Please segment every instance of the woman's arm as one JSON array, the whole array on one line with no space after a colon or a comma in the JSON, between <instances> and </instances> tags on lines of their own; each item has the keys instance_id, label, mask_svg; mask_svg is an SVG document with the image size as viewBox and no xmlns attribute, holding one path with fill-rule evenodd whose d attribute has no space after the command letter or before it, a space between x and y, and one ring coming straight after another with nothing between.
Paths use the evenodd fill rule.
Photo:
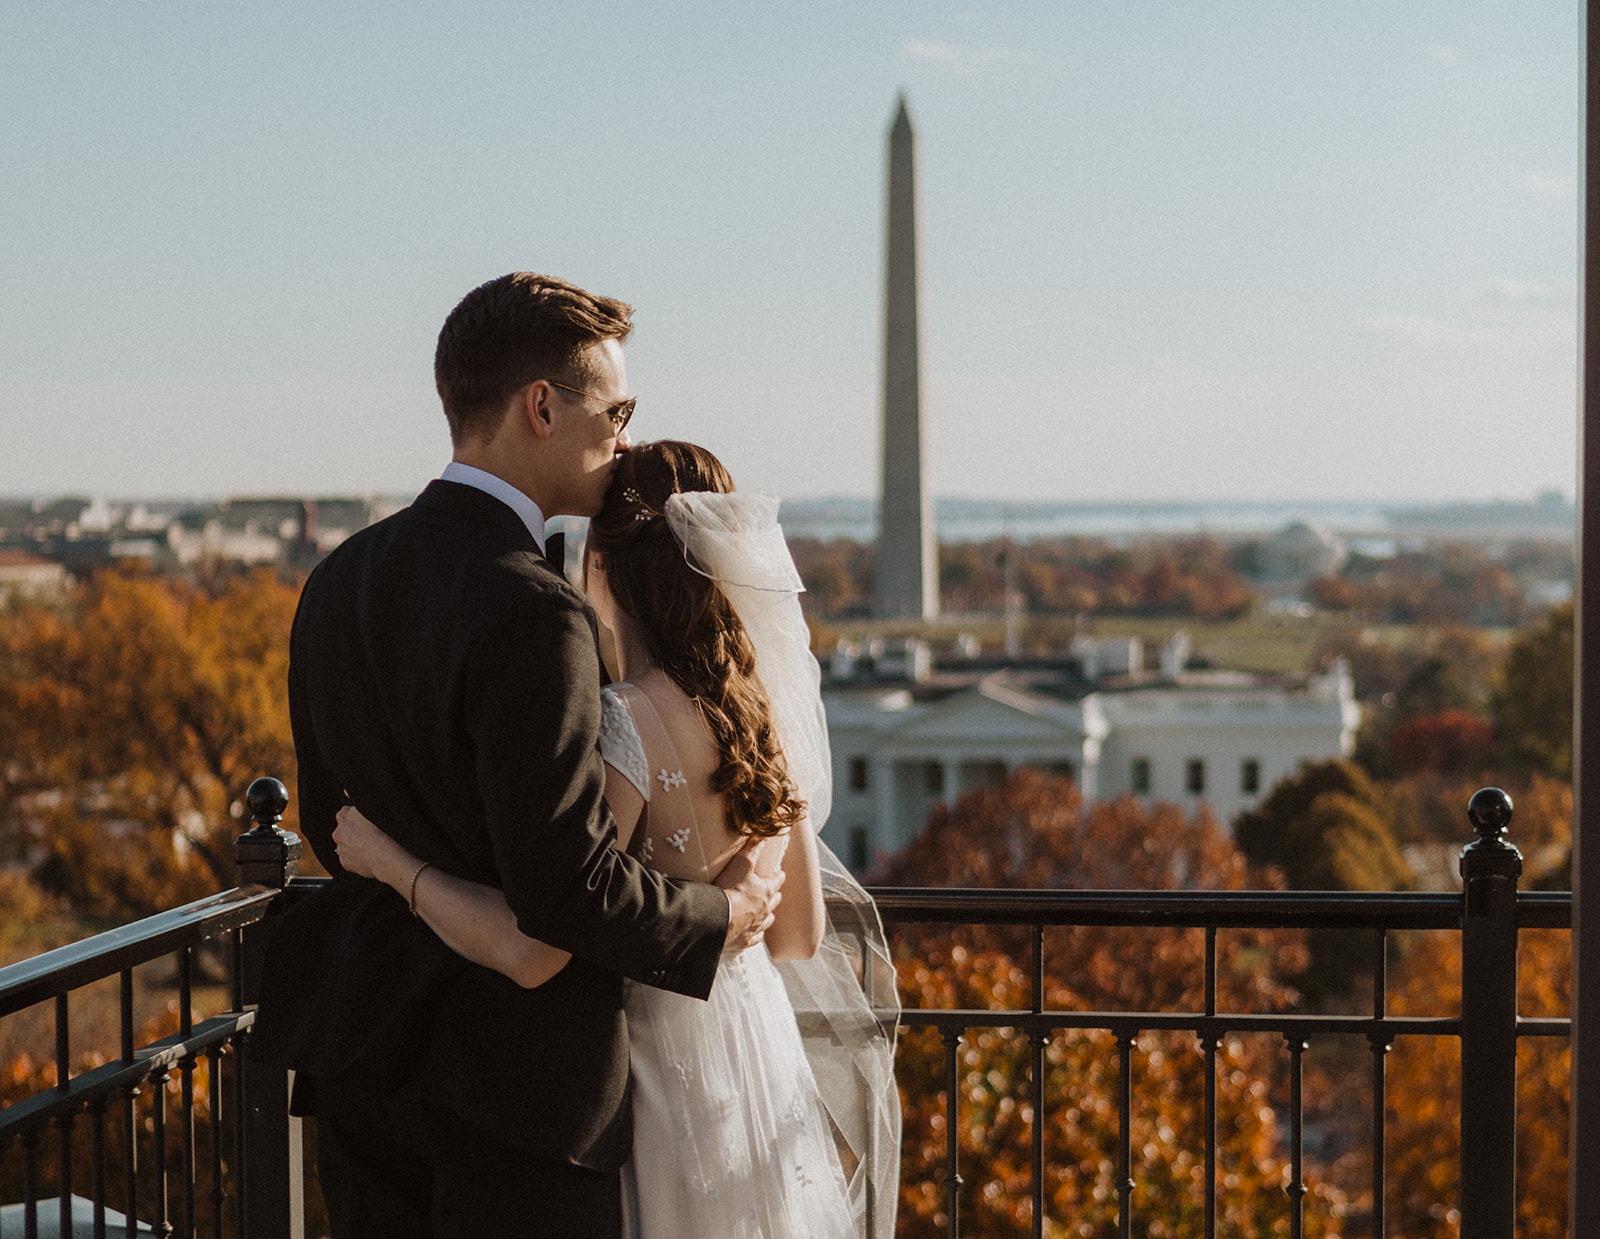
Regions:
<instances>
[{"instance_id":1,"label":"woman's arm","mask_svg":"<svg viewBox=\"0 0 1600 1239\"><path fill-rule=\"evenodd\" d=\"M501 973L525 988L534 988L556 975L571 956L521 933L502 890L455 876L431 865L425 865L349 804L337 813L338 825L332 836L342 865L348 871L383 882L409 901L414 911L448 947L466 959Z\"/></svg>"},{"instance_id":2,"label":"woman's arm","mask_svg":"<svg viewBox=\"0 0 1600 1239\"><path fill-rule=\"evenodd\" d=\"M756 863L757 872L767 876L781 868L785 876L782 899L775 912L773 923L766 933L765 940L773 959L807 959L814 956L820 945L826 925L826 914L822 892L816 838L808 818L784 834L765 841L760 845Z\"/></svg>"},{"instance_id":3,"label":"woman's arm","mask_svg":"<svg viewBox=\"0 0 1600 1239\"><path fill-rule=\"evenodd\" d=\"M384 882L410 901L414 911L449 948L468 960L498 972L526 988L535 988L559 973L571 955L521 933L503 891L425 865L352 806L346 806L337 813L338 825L333 835L341 865L349 871ZM626 780L606 766L608 803L617 782L634 798L626 828L618 821L619 846L625 846L644 801ZM628 814L627 798L618 790L619 807Z\"/></svg>"}]
</instances>

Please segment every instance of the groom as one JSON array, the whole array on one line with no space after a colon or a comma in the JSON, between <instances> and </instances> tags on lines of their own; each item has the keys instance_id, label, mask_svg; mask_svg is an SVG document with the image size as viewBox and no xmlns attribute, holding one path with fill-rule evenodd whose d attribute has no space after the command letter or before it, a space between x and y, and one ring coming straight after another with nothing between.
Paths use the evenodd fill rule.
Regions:
<instances>
[{"instance_id":1,"label":"groom","mask_svg":"<svg viewBox=\"0 0 1600 1239\"><path fill-rule=\"evenodd\" d=\"M709 993L723 948L759 941L778 894L743 858L713 886L669 882L614 849L598 743L600 675L592 612L544 554L546 517L599 511L632 410L622 349L632 307L547 276L516 272L474 289L447 318L437 344L435 376L453 442L453 461L408 509L349 538L314 571L304 588L291 640L290 708L299 769L300 824L333 881L288 909L272 937L253 1051L297 1070L296 1111L316 1116L320 1178L335 1239L608 1236L620 1231L618 1170L631 1149L622 977L703 999ZM573 953L569 966L531 991L452 953L387 886L341 871L331 839L337 809L351 800L427 864L413 881L426 883L428 866L503 888L522 932Z\"/></svg>"}]
</instances>

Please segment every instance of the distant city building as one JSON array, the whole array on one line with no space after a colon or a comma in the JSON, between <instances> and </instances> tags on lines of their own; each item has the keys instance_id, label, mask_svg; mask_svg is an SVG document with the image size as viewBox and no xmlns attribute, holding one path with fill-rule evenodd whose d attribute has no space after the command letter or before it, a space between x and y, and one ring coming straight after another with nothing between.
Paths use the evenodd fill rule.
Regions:
<instances>
[{"instance_id":1,"label":"distant city building","mask_svg":"<svg viewBox=\"0 0 1600 1239\"><path fill-rule=\"evenodd\" d=\"M875 612L880 618L930 620L939 609L937 559L931 495L926 486L926 465L920 403L919 275L915 136L902 95L890 130L885 281L881 481L875 576Z\"/></svg>"},{"instance_id":2,"label":"distant city building","mask_svg":"<svg viewBox=\"0 0 1600 1239\"><path fill-rule=\"evenodd\" d=\"M62 565L26 551L0 550L0 607L14 600L48 601L63 597L69 585L69 574Z\"/></svg>"},{"instance_id":3,"label":"distant city building","mask_svg":"<svg viewBox=\"0 0 1600 1239\"><path fill-rule=\"evenodd\" d=\"M306 569L353 533L403 506L402 502L387 499L255 497L202 503L174 501L127 504L87 498L56 499L45 503L0 502L0 550L25 553L80 575L120 561L144 560L156 568L224 563Z\"/></svg>"},{"instance_id":4,"label":"distant city building","mask_svg":"<svg viewBox=\"0 0 1600 1239\"><path fill-rule=\"evenodd\" d=\"M1348 557L1348 549L1343 540L1321 526L1308 521L1295 521L1286 526L1262 544L1259 553L1257 578L1264 584L1297 584L1317 577L1335 574L1342 568Z\"/></svg>"},{"instance_id":5,"label":"distant city building","mask_svg":"<svg viewBox=\"0 0 1600 1239\"><path fill-rule=\"evenodd\" d=\"M921 829L932 806L1001 780L1013 768L1026 765L1071 778L1089 802L1128 794L1177 804L1191 811L1205 804L1225 826L1239 812L1254 805L1273 784L1305 762L1350 754L1359 717L1348 669L1342 662L1320 676L1275 678L1181 668L1186 643L1169 641L1161 653L1162 672L1088 676L1079 658L992 664L961 656L935 667L924 642L904 641L869 649L848 647L830 661L824 687L834 771L834 801L826 836L835 850L858 870L878 855L903 847ZM1131 662L1121 642L1105 644Z\"/></svg>"}]
</instances>

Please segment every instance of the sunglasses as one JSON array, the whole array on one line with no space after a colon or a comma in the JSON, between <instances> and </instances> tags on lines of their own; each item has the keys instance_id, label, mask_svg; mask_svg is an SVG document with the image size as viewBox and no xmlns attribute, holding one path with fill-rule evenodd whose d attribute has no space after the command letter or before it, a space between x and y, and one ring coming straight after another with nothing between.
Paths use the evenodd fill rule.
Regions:
<instances>
[{"instance_id":1,"label":"sunglasses","mask_svg":"<svg viewBox=\"0 0 1600 1239\"><path fill-rule=\"evenodd\" d=\"M626 426L634 413L637 402L636 398L628 398L609 405L602 411L612 424L615 432L620 434ZM600 396L551 380L546 380L553 386L588 399L600 400Z\"/></svg>"}]
</instances>

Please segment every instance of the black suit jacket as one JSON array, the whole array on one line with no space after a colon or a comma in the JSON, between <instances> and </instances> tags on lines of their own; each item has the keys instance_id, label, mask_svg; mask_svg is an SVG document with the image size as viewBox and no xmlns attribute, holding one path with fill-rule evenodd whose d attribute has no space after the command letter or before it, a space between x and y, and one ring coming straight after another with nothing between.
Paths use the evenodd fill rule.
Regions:
<instances>
[{"instance_id":1,"label":"black suit jacket","mask_svg":"<svg viewBox=\"0 0 1600 1239\"><path fill-rule=\"evenodd\" d=\"M630 1148L622 977L702 998L710 991L727 928L727 897L711 886L672 883L615 850L598 748L600 671L591 612L581 595L545 562L520 518L497 499L468 486L437 480L407 509L355 535L328 556L305 584L291 637L290 708L298 762L300 826L334 881L289 908L271 935L253 1051L316 1077L350 1072L419 1081L479 1127L541 1155L606 1170L622 1163ZM387 886L341 871L331 837L344 793L416 856L452 873L502 888L524 933L572 952L574 959L551 982L531 991L453 954Z\"/></svg>"}]
</instances>

